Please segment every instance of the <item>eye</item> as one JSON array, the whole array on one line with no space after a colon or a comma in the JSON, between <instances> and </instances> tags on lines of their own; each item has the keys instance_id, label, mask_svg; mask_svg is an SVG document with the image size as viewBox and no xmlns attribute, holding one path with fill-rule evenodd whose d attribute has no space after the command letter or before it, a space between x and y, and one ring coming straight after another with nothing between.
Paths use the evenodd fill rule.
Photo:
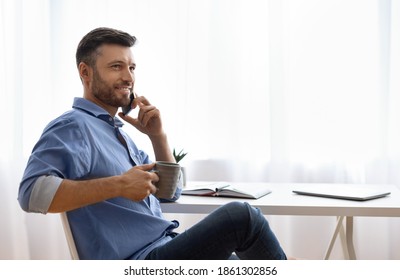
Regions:
<instances>
[{"instance_id":1,"label":"eye","mask_svg":"<svg viewBox=\"0 0 400 280\"><path fill-rule=\"evenodd\" d=\"M134 66L130 66L129 69L132 74L134 72L136 67Z\"/></svg>"},{"instance_id":2,"label":"eye","mask_svg":"<svg viewBox=\"0 0 400 280\"><path fill-rule=\"evenodd\" d=\"M115 70L120 70L121 69L121 65L119 64L115 64L110 66L112 67L111 68Z\"/></svg>"}]
</instances>

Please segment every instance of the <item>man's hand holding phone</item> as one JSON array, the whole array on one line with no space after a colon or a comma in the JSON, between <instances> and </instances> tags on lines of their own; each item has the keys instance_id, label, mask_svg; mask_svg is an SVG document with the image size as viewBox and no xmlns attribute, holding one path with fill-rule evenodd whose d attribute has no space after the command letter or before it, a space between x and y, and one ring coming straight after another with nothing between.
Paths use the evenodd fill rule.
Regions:
<instances>
[{"instance_id":1,"label":"man's hand holding phone","mask_svg":"<svg viewBox=\"0 0 400 280\"><path fill-rule=\"evenodd\" d=\"M131 100L131 105L124 107L122 112L119 113L119 117L132 125L137 129L150 137L155 136L159 136L164 134L160 113L160 111L153 105L143 96L134 96ZM137 118L130 117L128 114L130 110L136 108L138 105L139 111Z\"/></svg>"}]
</instances>

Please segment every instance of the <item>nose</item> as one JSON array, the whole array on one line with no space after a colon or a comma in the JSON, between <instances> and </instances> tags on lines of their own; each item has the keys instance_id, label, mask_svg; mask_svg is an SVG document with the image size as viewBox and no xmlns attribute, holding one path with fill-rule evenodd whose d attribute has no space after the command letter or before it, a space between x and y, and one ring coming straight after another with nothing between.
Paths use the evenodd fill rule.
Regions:
<instances>
[{"instance_id":1,"label":"nose","mask_svg":"<svg viewBox=\"0 0 400 280\"><path fill-rule=\"evenodd\" d=\"M123 73L122 78L124 82L126 82L133 83L135 80L135 76L133 71L128 67L123 71Z\"/></svg>"}]
</instances>

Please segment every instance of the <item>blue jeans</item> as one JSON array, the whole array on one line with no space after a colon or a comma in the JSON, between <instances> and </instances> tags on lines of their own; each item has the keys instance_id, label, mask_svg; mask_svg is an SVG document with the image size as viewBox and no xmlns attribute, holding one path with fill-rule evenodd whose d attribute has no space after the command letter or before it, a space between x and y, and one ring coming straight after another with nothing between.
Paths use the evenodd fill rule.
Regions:
<instances>
[{"instance_id":1,"label":"blue jeans","mask_svg":"<svg viewBox=\"0 0 400 280\"><path fill-rule=\"evenodd\" d=\"M182 233L176 235L172 240L161 246L154 249L147 255L146 259L151 260L163 259L182 260L199 260L203 259L207 260L230 259L234 252L239 259L286 259L286 256L277 239L269 226L268 222L263 215L260 210L251 206L247 203L231 202L217 209L201 221L189 229Z\"/></svg>"}]
</instances>

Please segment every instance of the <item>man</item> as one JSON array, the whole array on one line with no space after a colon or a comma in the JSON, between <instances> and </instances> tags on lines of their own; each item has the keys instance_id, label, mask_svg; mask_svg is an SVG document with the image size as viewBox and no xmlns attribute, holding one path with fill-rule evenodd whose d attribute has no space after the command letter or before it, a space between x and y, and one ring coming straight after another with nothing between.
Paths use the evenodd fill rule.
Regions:
<instances>
[{"instance_id":1,"label":"man","mask_svg":"<svg viewBox=\"0 0 400 280\"><path fill-rule=\"evenodd\" d=\"M80 259L229 259L234 251L240 259L287 259L285 254L260 211L244 203L230 203L217 210L196 225L181 234L173 232L179 225L177 221L168 221L163 218L158 199L153 195L157 189L153 184L159 180L157 174L151 171L154 166L146 153L138 149L132 140L121 129L122 123L116 116L119 107L129 106L135 80L134 71L136 67L131 48L135 44L136 38L124 32L109 28L96 28L81 39L76 54L76 62L84 90L83 98L75 98L72 109L49 123L35 147L29 160L20 186L18 199L22 208L28 212L51 213L67 212ZM132 108L139 108L137 119L120 113L119 117L149 137L153 147L156 160L174 162L162 124L159 110L144 97L140 96L134 99ZM179 182L173 201L179 198L183 186Z\"/></svg>"}]
</instances>

